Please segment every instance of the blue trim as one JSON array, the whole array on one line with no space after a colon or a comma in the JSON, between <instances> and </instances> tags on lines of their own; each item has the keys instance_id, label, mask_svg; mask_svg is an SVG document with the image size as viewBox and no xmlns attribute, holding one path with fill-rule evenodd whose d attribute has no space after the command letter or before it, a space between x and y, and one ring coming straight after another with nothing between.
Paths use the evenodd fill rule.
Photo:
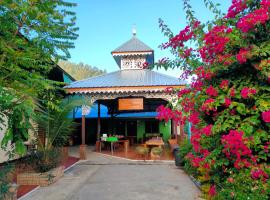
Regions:
<instances>
[{"instance_id":1,"label":"blue trim","mask_svg":"<svg viewBox=\"0 0 270 200\"><path fill-rule=\"evenodd\" d=\"M157 116L157 112L139 112L135 113L133 112L131 113L120 113L115 116L117 118L156 118ZM81 107L79 107L75 109L70 113L68 117L71 118L80 119L82 116L82 112ZM88 118L97 118L98 116L98 105L94 103L89 114L84 117ZM108 114L108 110L107 107L101 104L100 107L100 117L103 118L108 118L112 117Z\"/></svg>"}]
</instances>

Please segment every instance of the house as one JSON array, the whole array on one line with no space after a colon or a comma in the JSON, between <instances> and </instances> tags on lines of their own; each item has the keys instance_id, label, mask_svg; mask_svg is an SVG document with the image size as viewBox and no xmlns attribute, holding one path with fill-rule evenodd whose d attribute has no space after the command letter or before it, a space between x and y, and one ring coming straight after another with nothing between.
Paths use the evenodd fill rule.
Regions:
<instances>
[{"instance_id":1,"label":"house","mask_svg":"<svg viewBox=\"0 0 270 200\"><path fill-rule=\"evenodd\" d=\"M82 125L80 129L74 136L81 145L81 150L83 153L85 144L91 144L98 143L103 134L112 135L122 135L130 139L131 142L139 142L152 135L158 135L162 136L165 142L175 134L179 133L180 128L175 125L170 121L167 123L161 122L156 119L157 114L156 110L158 106L165 105L170 101L177 99L177 92L167 93L166 88L174 88L179 89L185 87L185 82L177 78L166 75L152 70L146 67L146 62L150 65L154 63L154 50L137 38L135 30L131 39L126 42L111 52L112 55L120 69L114 72L99 76L73 82L64 88L70 96L76 96L87 99L94 105L91 109L78 108L74 111L73 115Z\"/></svg>"}]
</instances>

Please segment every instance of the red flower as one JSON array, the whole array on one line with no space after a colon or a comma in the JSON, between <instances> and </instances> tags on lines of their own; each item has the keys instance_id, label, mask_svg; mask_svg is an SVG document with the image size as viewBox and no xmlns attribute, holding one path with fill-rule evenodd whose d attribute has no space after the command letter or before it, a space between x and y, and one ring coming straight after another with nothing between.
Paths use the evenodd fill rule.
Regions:
<instances>
[{"instance_id":1,"label":"red flower","mask_svg":"<svg viewBox=\"0 0 270 200\"><path fill-rule=\"evenodd\" d=\"M165 48L171 47L175 49L178 47L182 47L184 46L184 42L185 42L189 40L195 36L193 32L191 30L190 26L186 26L185 29L181 30L178 35L175 36L170 39L169 42L166 43L162 45L162 48L167 49Z\"/></svg>"},{"instance_id":2,"label":"red flower","mask_svg":"<svg viewBox=\"0 0 270 200\"><path fill-rule=\"evenodd\" d=\"M246 63L247 59L249 56L249 50L244 49L240 49L239 53L236 55L236 57L239 63L241 64Z\"/></svg>"},{"instance_id":3,"label":"red flower","mask_svg":"<svg viewBox=\"0 0 270 200\"><path fill-rule=\"evenodd\" d=\"M225 98L225 103L224 103L226 107L229 107L231 104L231 99L229 98Z\"/></svg>"},{"instance_id":4,"label":"red flower","mask_svg":"<svg viewBox=\"0 0 270 200\"><path fill-rule=\"evenodd\" d=\"M210 136L211 134L213 125L209 124L211 125L208 125L203 128L202 129L202 133L206 135L206 136Z\"/></svg>"},{"instance_id":5,"label":"red flower","mask_svg":"<svg viewBox=\"0 0 270 200\"><path fill-rule=\"evenodd\" d=\"M264 112L263 111L261 115L264 122L269 123L270 121L270 110Z\"/></svg>"},{"instance_id":6,"label":"red flower","mask_svg":"<svg viewBox=\"0 0 270 200\"><path fill-rule=\"evenodd\" d=\"M265 171L261 169L256 169L258 170L252 170L251 173L251 178L256 180L257 179L261 179L261 177L264 181L265 180L269 178L269 176Z\"/></svg>"},{"instance_id":7,"label":"red flower","mask_svg":"<svg viewBox=\"0 0 270 200\"><path fill-rule=\"evenodd\" d=\"M246 99L250 97L252 95L256 94L257 93L256 89L248 88L249 87L245 87L241 90L241 94L242 98Z\"/></svg>"},{"instance_id":8,"label":"red flower","mask_svg":"<svg viewBox=\"0 0 270 200\"><path fill-rule=\"evenodd\" d=\"M182 96L191 92L191 90L189 89L183 88L185 89L181 89L178 93L178 97L182 97Z\"/></svg>"},{"instance_id":9,"label":"red flower","mask_svg":"<svg viewBox=\"0 0 270 200\"><path fill-rule=\"evenodd\" d=\"M243 131L231 130L230 131L228 135L223 135L221 141L224 146L223 153L225 153L226 157L229 159L235 159L234 163L234 167L238 169L245 167L250 167L251 165L250 161L242 157L249 157L252 162L256 162L256 160L252 154L252 152L245 143L248 141L248 138L244 138L243 135Z\"/></svg>"},{"instance_id":10,"label":"red flower","mask_svg":"<svg viewBox=\"0 0 270 200\"><path fill-rule=\"evenodd\" d=\"M229 33L233 30L231 28L224 26L214 26L206 35L205 33L204 39L203 39L205 43L204 47L199 50L200 55L203 60L204 61L208 63L213 63L218 55L223 53L227 44L230 40L229 37L226 37L228 33Z\"/></svg>"},{"instance_id":11,"label":"red flower","mask_svg":"<svg viewBox=\"0 0 270 200\"><path fill-rule=\"evenodd\" d=\"M206 110L206 114L210 115L209 114L209 111L216 111L216 109L212 104L216 101L214 99L210 98L208 99L202 104L201 109L201 110L205 112Z\"/></svg>"},{"instance_id":12,"label":"red flower","mask_svg":"<svg viewBox=\"0 0 270 200\"><path fill-rule=\"evenodd\" d=\"M235 89L233 88L231 88L230 92L230 96L233 97L235 96Z\"/></svg>"},{"instance_id":13,"label":"red flower","mask_svg":"<svg viewBox=\"0 0 270 200\"><path fill-rule=\"evenodd\" d=\"M206 90L206 93L207 95L215 97L218 96L218 92L217 91L213 86L209 86Z\"/></svg>"},{"instance_id":14,"label":"red flower","mask_svg":"<svg viewBox=\"0 0 270 200\"><path fill-rule=\"evenodd\" d=\"M220 84L220 88L225 89L227 89L229 84L229 80L222 80Z\"/></svg>"},{"instance_id":15,"label":"red flower","mask_svg":"<svg viewBox=\"0 0 270 200\"><path fill-rule=\"evenodd\" d=\"M253 29L256 25L261 24L265 24L268 19L269 19L269 15L268 8L267 8L264 6L246 15L239 19L238 23L237 24L237 28L238 28L243 32L247 32L251 29ZM264 4L267 5L269 4Z\"/></svg>"},{"instance_id":16,"label":"red flower","mask_svg":"<svg viewBox=\"0 0 270 200\"><path fill-rule=\"evenodd\" d=\"M199 113L198 113L195 112L191 114L189 118L189 121L194 125L198 124L200 121L199 117Z\"/></svg>"},{"instance_id":17,"label":"red flower","mask_svg":"<svg viewBox=\"0 0 270 200\"><path fill-rule=\"evenodd\" d=\"M226 16L226 18L234 18L237 14L241 12L248 7L246 5L246 0L232 0L232 5L229 7L228 12Z\"/></svg>"},{"instance_id":18,"label":"red flower","mask_svg":"<svg viewBox=\"0 0 270 200\"><path fill-rule=\"evenodd\" d=\"M165 88L164 92L165 90L165 94L166 93L170 94L171 93L174 91L173 87L169 87Z\"/></svg>"},{"instance_id":19,"label":"red flower","mask_svg":"<svg viewBox=\"0 0 270 200\"><path fill-rule=\"evenodd\" d=\"M157 114L157 119L161 120L165 120L167 123L171 118L172 120L173 114L173 113L171 109L166 107L163 105L162 105L157 108L158 116Z\"/></svg>"},{"instance_id":20,"label":"red flower","mask_svg":"<svg viewBox=\"0 0 270 200\"><path fill-rule=\"evenodd\" d=\"M215 185L211 185L210 189L209 190L208 195L213 197L214 196L216 195L216 186Z\"/></svg>"},{"instance_id":21,"label":"red flower","mask_svg":"<svg viewBox=\"0 0 270 200\"><path fill-rule=\"evenodd\" d=\"M143 65L143 67L144 69L148 67L149 65L149 63L148 62L144 62Z\"/></svg>"}]
</instances>

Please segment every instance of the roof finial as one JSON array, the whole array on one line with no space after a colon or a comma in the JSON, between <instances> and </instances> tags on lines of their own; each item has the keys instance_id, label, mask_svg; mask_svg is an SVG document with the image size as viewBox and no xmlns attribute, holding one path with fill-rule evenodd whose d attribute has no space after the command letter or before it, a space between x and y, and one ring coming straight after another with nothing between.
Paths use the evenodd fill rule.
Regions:
<instances>
[{"instance_id":1,"label":"roof finial","mask_svg":"<svg viewBox=\"0 0 270 200\"><path fill-rule=\"evenodd\" d=\"M137 34L136 29L136 25L134 23L132 30L133 37L134 36L136 36L136 32Z\"/></svg>"}]
</instances>

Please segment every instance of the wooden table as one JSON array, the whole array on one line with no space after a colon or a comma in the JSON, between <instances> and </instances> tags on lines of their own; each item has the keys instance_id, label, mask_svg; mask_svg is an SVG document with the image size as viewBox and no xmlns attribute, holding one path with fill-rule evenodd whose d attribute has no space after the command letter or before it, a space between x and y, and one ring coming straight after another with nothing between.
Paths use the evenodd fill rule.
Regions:
<instances>
[{"instance_id":1,"label":"wooden table","mask_svg":"<svg viewBox=\"0 0 270 200\"><path fill-rule=\"evenodd\" d=\"M110 143L111 147L111 153L113 156L114 150L113 151L114 148L114 144L116 143L121 144L119 143L123 143L125 154L127 154L129 147L129 140L120 140L111 142L110 141L111 145ZM105 143L106 142L108 141L100 141L100 143ZM101 146L103 145L100 144L100 153L101 151Z\"/></svg>"},{"instance_id":2,"label":"wooden table","mask_svg":"<svg viewBox=\"0 0 270 200\"><path fill-rule=\"evenodd\" d=\"M164 140L163 142L162 138L154 138L150 139L145 142L145 145L146 147L151 146L157 146L161 148L164 146Z\"/></svg>"}]
</instances>

